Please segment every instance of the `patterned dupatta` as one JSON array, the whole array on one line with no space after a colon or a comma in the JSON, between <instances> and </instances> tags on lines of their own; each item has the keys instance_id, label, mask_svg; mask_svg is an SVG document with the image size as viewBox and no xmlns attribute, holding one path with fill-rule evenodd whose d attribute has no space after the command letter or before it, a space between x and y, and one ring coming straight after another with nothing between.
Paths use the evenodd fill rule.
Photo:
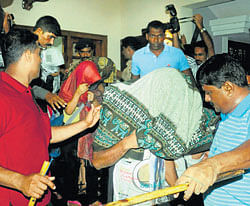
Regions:
<instances>
[{"instance_id":1,"label":"patterned dupatta","mask_svg":"<svg viewBox=\"0 0 250 206\"><path fill-rule=\"evenodd\" d=\"M157 156L166 159L176 159L183 155L203 151L208 149L213 139L213 133L215 129L215 125L218 119L214 112L206 110L202 106L202 102L199 91L191 85L190 79L176 69L162 68L154 71L143 77L134 83L130 85L119 83L105 88L103 99L103 105L101 113L100 122L95 135L94 146L94 150L99 150L108 148L115 144L135 130L137 137L139 146L144 149L148 149ZM128 151L127 156L140 160L139 154L142 150L140 149Z\"/></svg>"}]
</instances>

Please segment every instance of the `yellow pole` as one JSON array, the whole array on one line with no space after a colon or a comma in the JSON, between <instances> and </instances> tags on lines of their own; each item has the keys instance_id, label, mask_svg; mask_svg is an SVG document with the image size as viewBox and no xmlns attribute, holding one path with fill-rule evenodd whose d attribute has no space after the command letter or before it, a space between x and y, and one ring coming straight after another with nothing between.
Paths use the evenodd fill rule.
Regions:
<instances>
[{"instance_id":1,"label":"yellow pole","mask_svg":"<svg viewBox=\"0 0 250 206\"><path fill-rule=\"evenodd\" d=\"M108 203L104 206L126 206L133 205L151 200L161 197L177 193L182 192L187 190L188 186L188 184L184 184L176 186L173 187L169 187L151 192L135 196L121 200L120 200L113 202ZM244 174L244 170L242 169L240 170L236 170L223 173L219 174L216 182L219 182L225 180Z\"/></svg>"},{"instance_id":2,"label":"yellow pole","mask_svg":"<svg viewBox=\"0 0 250 206\"><path fill-rule=\"evenodd\" d=\"M50 163L49 161L44 161L44 162L40 171L40 174L44 176L45 176L48 170ZM28 206L34 206L36 202L36 198L32 197L31 196Z\"/></svg>"},{"instance_id":3,"label":"yellow pole","mask_svg":"<svg viewBox=\"0 0 250 206\"><path fill-rule=\"evenodd\" d=\"M147 201L161 197L168 195L178 193L187 190L188 186L188 184L184 184L176 186L172 187L169 187L151 192L135 196L114 202L109 203L104 206L123 206L134 205L143 202Z\"/></svg>"}]
</instances>

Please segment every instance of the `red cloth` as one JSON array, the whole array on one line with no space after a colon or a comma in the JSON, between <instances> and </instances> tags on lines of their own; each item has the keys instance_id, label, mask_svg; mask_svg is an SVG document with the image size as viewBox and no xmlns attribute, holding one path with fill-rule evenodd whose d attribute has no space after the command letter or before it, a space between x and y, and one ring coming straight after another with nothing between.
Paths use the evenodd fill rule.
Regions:
<instances>
[{"instance_id":1,"label":"red cloth","mask_svg":"<svg viewBox=\"0 0 250 206\"><path fill-rule=\"evenodd\" d=\"M0 166L19 173L26 175L34 173L39 173L43 163L45 160L49 161L48 147L51 136L51 131L49 119L46 113L43 113L41 109L39 111L32 97L30 87L28 88L21 84L6 73L1 71L0 76L0 133ZM28 205L29 199L24 196L21 192L6 188L0 186L0 198L2 206L9 206L10 201L12 205ZM37 205L47 205L50 200L50 193L48 190L47 193L42 200L39 200Z\"/></svg>"},{"instance_id":2,"label":"red cloth","mask_svg":"<svg viewBox=\"0 0 250 206\"><path fill-rule=\"evenodd\" d=\"M64 101L68 102L72 99L75 92L79 85L83 83L88 83L89 85L101 79L101 77L95 64L91 61L84 61L80 63L70 75L63 83L60 90L59 95L60 97L64 99ZM87 101L87 92L80 96L79 102L81 102L85 104Z\"/></svg>"},{"instance_id":3,"label":"red cloth","mask_svg":"<svg viewBox=\"0 0 250 206\"><path fill-rule=\"evenodd\" d=\"M68 102L72 99L75 92L79 85L83 83L88 83L89 85L101 79L97 66L91 61L84 61L80 63L70 75L64 82L61 87L59 94L59 96L65 100L67 102ZM78 139L78 151L77 153L79 158L83 158L89 160L93 159L92 158L92 146L93 138L91 134L88 134ZM82 102L82 103L86 104L87 100L87 92L82 95L81 96L78 103ZM86 115L86 110L83 109L80 114L80 118L81 120L85 119Z\"/></svg>"}]
</instances>

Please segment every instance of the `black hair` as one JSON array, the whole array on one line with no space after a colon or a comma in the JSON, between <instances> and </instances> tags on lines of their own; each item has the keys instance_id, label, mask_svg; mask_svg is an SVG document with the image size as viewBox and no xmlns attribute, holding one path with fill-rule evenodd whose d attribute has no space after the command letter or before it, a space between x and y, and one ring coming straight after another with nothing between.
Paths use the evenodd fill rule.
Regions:
<instances>
[{"instance_id":1,"label":"black hair","mask_svg":"<svg viewBox=\"0 0 250 206\"><path fill-rule=\"evenodd\" d=\"M83 39L81 39L76 43L75 50L78 51L83 50L81 49L86 48L90 47L92 51L93 49L94 51L95 47L93 40L89 39L81 38Z\"/></svg>"},{"instance_id":2,"label":"black hair","mask_svg":"<svg viewBox=\"0 0 250 206\"><path fill-rule=\"evenodd\" d=\"M5 15L5 13L0 4L0 32L2 32L3 28L4 19Z\"/></svg>"},{"instance_id":3,"label":"black hair","mask_svg":"<svg viewBox=\"0 0 250 206\"><path fill-rule=\"evenodd\" d=\"M198 82L200 86L203 85L210 85L215 86L220 89L222 85L227 81L228 81L240 87L244 87L248 86L245 69L242 66L240 62L232 57L228 54L224 53L225 54L219 54L215 55L210 58L204 63L202 64L197 73L196 77Z\"/></svg>"},{"instance_id":4,"label":"black hair","mask_svg":"<svg viewBox=\"0 0 250 206\"><path fill-rule=\"evenodd\" d=\"M149 33L150 29L150 28L159 29L160 29L164 32L165 32L165 28L163 23L157 20L153 20L155 21L151 21L147 26L147 33Z\"/></svg>"},{"instance_id":5,"label":"black hair","mask_svg":"<svg viewBox=\"0 0 250 206\"><path fill-rule=\"evenodd\" d=\"M38 36L27 30L23 29L13 29L5 36L4 43L4 50L2 51L5 67L6 68L11 64L12 64L18 61L21 57L25 51L29 50L33 52L37 47L38 47L36 42L38 38Z\"/></svg>"},{"instance_id":6,"label":"black hair","mask_svg":"<svg viewBox=\"0 0 250 206\"><path fill-rule=\"evenodd\" d=\"M204 41L202 40L200 41L198 41L194 43L193 47L195 50L195 47L205 48L206 55L208 53L208 49Z\"/></svg>"},{"instance_id":7,"label":"black hair","mask_svg":"<svg viewBox=\"0 0 250 206\"><path fill-rule=\"evenodd\" d=\"M40 18L39 18L36 23L33 29L33 31L35 31L39 28L40 28L44 31L42 32L49 32L55 34L56 36L60 36L61 34L61 30L60 26L58 22L54 17L50 16L44 16Z\"/></svg>"},{"instance_id":8,"label":"black hair","mask_svg":"<svg viewBox=\"0 0 250 206\"><path fill-rule=\"evenodd\" d=\"M127 48L128 46L130 47L135 51L141 48L142 47L140 43L137 39L136 37L129 36L127 37L122 39L121 42L122 47Z\"/></svg>"},{"instance_id":9,"label":"black hair","mask_svg":"<svg viewBox=\"0 0 250 206\"><path fill-rule=\"evenodd\" d=\"M194 57L194 48L192 44L186 44L184 45L183 46L183 50L184 54L190 56L190 57Z\"/></svg>"}]
</instances>

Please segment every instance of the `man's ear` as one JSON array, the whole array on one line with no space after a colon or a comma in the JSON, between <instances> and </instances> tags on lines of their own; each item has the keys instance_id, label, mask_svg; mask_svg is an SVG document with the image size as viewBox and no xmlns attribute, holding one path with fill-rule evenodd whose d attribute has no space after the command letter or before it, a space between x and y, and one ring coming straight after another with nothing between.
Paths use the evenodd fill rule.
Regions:
<instances>
[{"instance_id":1,"label":"man's ear","mask_svg":"<svg viewBox=\"0 0 250 206\"><path fill-rule=\"evenodd\" d=\"M38 27L40 28L38 28L34 31L34 35L35 34L39 36L42 34L43 34L43 32L42 28Z\"/></svg>"},{"instance_id":2,"label":"man's ear","mask_svg":"<svg viewBox=\"0 0 250 206\"><path fill-rule=\"evenodd\" d=\"M148 42L148 33L146 33L146 39Z\"/></svg>"},{"instance_id":3,"label":"man's ear","mask_svg":"<svg viewBox=\"0 0 250 206\"><path fill-rule=\"evenodd\" d=\"M247 75L247 79L249 86L250 84L250 75Z\"/></svg>"},{"instance_id":4,"label":"man's ear","mask_svg":"<svg viewBox=\"0 0 250 206\"><path fill-rule=\"evenodd\" d=\"M134 52L134 50L129 46L128 45L127 49L129 52L130 53Z\"/></svg>"},{"instance_id":5,"label":"man's ear","mask_svg":"<svg viewBox=\"0 0 250 206\"><path fill-rule=\"evenodd\" d=\"M232 96L235 88L235 86L232 82L228 81L226 81L222 86L222 88L226 95L230 97Z\"/></svg>"},{"instance_id":6,"label":"man's ear","mask_svg":"<svg viewBox=\"0 0 250 206\"><path fill-rule=\"evenodd\" d=\"M27 63L31 61L32 59L32 52L30 50L26 50L25 52L24 50L23 57L24 59Z\"/></svg>"}]
</instances>

